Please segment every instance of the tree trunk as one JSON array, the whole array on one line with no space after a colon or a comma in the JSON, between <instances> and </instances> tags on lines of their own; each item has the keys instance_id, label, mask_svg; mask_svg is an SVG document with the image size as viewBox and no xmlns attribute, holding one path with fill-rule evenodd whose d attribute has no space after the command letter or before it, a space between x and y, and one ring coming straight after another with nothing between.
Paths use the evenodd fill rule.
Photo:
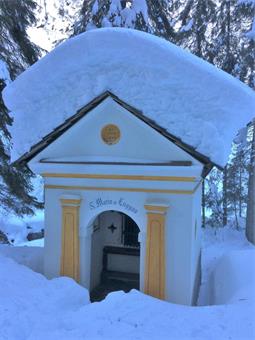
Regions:
<instances>
[{"instance_id":1,"label":"tree trunk","mask_svg":"<svg viewBox=\"0 0 255 340\"><path fill-rule=\"evenodd\" d=\"M227 207L227 165L226 165L223 172L223 227L227 225L228 221L228 219L227 212L228 214Z\"/></svg>"},{"instance_id":2,"label":"tree trunk","mask_svg":"<svg viewBox=\"0 0 255 340\"><path fill-rule=\"evenodd\" d=\"M242 181L243 179L241 167L240 165L239 178L239 216L241 219L242 215L242 196L243 198L242 193Z\"/></svg>"},{"instance_id":3,"label":"tree trunk","mask_svg":"<svg viewBox=\"0 0 255 340\"><path fill-rule=\"evenodd\" d=\"M249 171L248 192L247 208L246 225L246 236L248 240L254 244L255 244L255 120L254 118L252 125L252 138L251 155Z\"/></svg>"},{"instance_id":4,"label":"tree trunk","mask_svg":"<svg viewBox=\"0 0 255 340\"><path fill-rule=\"evenodd\" d=\"M205 178L202 182L202 227L205 228Z\"/></svg>"}]
</instances>

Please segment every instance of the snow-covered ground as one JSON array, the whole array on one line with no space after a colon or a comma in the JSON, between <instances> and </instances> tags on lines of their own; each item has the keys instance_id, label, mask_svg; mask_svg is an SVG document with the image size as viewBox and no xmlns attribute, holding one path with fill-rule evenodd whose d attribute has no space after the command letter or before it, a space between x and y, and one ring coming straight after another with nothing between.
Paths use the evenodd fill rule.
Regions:
<instances>
[{"instance_id":1,"label":"snow-covered ground","mask_svg":"<svg viewBox=\"0 0 255 340\"><path fill-rule=\"evenodd\" d=\"M34 210L34 215L27 215L20 217L12 213L0 208L0 230L7 236L8 240L11 244L17 245L21 245L27 242L27 237L29 233L33 233L40 232L44 227L44 210L39 210L41 209ZM36 176L36 177L32 179L33 190L31 194L36 197L39 202L43 202L44 200L43 196L44 192L43 187L43 180L40 176ZM38 245L41 246L41 244Z\"/></svg>"},{"instance_id":2,"label":"snow-covered ground","mask_svg":"<svg viewBox=\"0 0 255 340\"><path fill-rule=\"evenodd\" d=\"M215 304L229 302L223 300L227 300L230 293L238 288L237 285L241 288L251 281L255 282L255 271L254 246L248 242L243 231L239 231L232 228L227 227L225 228L208 228L204 234L202 254L202 281L198 303L200 305ZM250 293L255 292L253 287L251 285L247 287L246 291ZM250 271L249 267L251 267L254 266L253 270ZM222 291L226 292L221 296ZM248 291L251 287L252 291ZM239 258L241 262L239 264Z\"/></svg>"},{"instance_id":3,"label":"snow-covered ground","mask_svg":"<svg viewBox=\"0 0 255 340\"><path fill-rule=\"evenodd\" d=\"M25 216L21 218L11 214L5 214L2 210L0 213L0 229L7 237L10 243L15 245L19 245L23 244L27 242L27 236L29 233L40 232L44 227L44 210L36 210L34 216Z\"/></svg>"},{"instance_id":4,"label":"snow-covered ground","mask_svg":"<svg viewBox=\"0 0 255 340\"><path fill-rule=\"evenodd\" d=\"M23 265L27 267L28 267L34 271L39 273L43 273L43 254L44 248L39 246L21 246L17 247L6 245L0 245L0 253L1 255L12 259L19 264ZM31 242L27 242L27 244L35 242L33 241Z\"/></svg>"},{"instance_id":5,"label":"snow-covered ground","mask_svg":"<svg viewBox=\"0 0 255 340\"><path fill-rule=\"evenodd\" d=\"M47 339L147 339L209 339L216 340L231 339L242 340L255 338L254 300L255 270L255 247L245 241L244 233L228 229L218 229L217 233L212 229L207 230L202 254L203 270L203 281L200 298L199 304L210 302L211 306L190 307L163 302L135 291L129 293L117 292L109 294L105 300L99 303L89 303L88 292L69 278L61 278L50 280L22 265L18 264L6 256L10 256L18 262L27 264L40 272L40 261L36 262L32 259L42 256L42 248L0 246L0 278L1 282L0 325L0 339L16 340ZM210 301L205 300L205 291L207 296ZM212 305L216 302L222 303L218 305Z\"/></svg>"}]
</instances>

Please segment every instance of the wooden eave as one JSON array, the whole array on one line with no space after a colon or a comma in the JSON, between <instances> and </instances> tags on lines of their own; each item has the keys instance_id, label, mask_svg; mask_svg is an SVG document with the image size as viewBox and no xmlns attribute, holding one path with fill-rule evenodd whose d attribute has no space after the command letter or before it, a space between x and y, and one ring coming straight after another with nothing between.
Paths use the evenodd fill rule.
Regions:
<instances>
[{"instance_id":1,"label":"wooden eave","mask_svg":"<svg viewBox=\"0 0 255 340\"><path fill-rule=\"evenodd\" d=\"M146 116L139 110L131 106L123 101L115 95L108 90L95 98L82 108L75 114L66 120L60 125L51 132L41 139L39 142L32 146L30 150L15 161L14 164L23 163L27 163L39 153L43 150L53 142L71 127L81 119L88 113L102 102L107 98L110 97L121 106L127 110L173 143L196 159L204 165L204 169L202 175L203 178L209 173L213 166L215 166L222 170L222 167L217 164L213 162L206 156L195 150L195 148L189 145L184 142L179 138L170 133L164 128L160 126L154 121Z\"/></svg>"}]
</instances>

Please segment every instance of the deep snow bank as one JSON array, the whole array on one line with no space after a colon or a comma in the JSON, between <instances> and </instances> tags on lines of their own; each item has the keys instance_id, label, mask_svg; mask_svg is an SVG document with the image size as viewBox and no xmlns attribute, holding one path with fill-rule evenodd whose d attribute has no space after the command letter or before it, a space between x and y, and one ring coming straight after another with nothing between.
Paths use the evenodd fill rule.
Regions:
<instances>
[{"instance_id":1,"label":"deep snow bank","mask_svg":"<svg viewBox=\"0 0 255 340\"><path fill-rule=\"evenodd\" d=\"M129 104L134 106L167 130L209 157L218 164L224 164L228 158L232 141L238 129L250 121L254 115L255 97L253 91L234 78L192 54L162 39L143 32L120 28L105 28L86 32L63 43L20 75L15 81L6 87L3 93L5 102L14 115L14 124L11 131L14 147L12 157L16 158L28 150L32 145L99 94L107 90L111 91Z\"/></svg>"},{"instance_id":2,"label":"deep snow bank","mask_svg":"<svg viewBox=\"0 0 255 340\"><path fill-rule=\"evenodd\" d=\"M74 313L82 306L86 305L89 301L87 290L78 285L72 280L68 278L60 278L52 280L48 280L40 274L36 273L6 257L0 255L0 298L0 339L16 340L39 339L43 339L40 334L44 334L51 330L64 326L61 322L67 313ZM68 322L66 326L68 329Z\"/></svg>"},{"instance_id":3,"label":"deep snow bank","mask_svg":"<svg viewBox=\"0 0 255 340\"><path fill-rule=\"evenodd\" d=\"M88 304L88 298L87 291L68 278L62 278L49 281L42 276L0 255L0 292L1 296L0 311L0 339L17 340L51 340L62 339L77 340L81 339L142 340L186 339L213 340L217 339L224 340L250 340L255 338L254 304L251 297L246 294L248 298L244 300L239 298L244 296L237 284L234 303L215 306L197 307L191 307L176 305L158 300L135 291L129 293L117 292L108 295L106 299L99 303ZM210 254L214 254L213 258L220 256L220 251L228 251L235 246L238 264L235 272L238 276L238 269L243 273L243 268L249 269L251 274L254 273L254 266L248 267L246 251L254 251L254 247L250 248L248 243L243 244L243 240L235 241L231 246L226 238L221 244L222 247L210 245ZM228 262L224 264L220 271L228 268ZM220 280L227 280L225 274ZM245 248L237 251L240 246ZM252 284L250 279L247 284ZM245 285L241 288L246 289Z\"/></svg>"},{"instance_id":4,"label":"deep snow bank","mask_svg":"<svg viewBox=\"0 0 255 340\"><path fill-rule=\"evenodd\" d=\"M9 214L1 214L0 210L0 230L4 232L8 239L11 244L17 245L28 241L27 238L28 234L32 232L40 232L44 227L44 210L36 210L35 215L31 216L26 215L22 217L19 217L15 215Z\"/></svg>"},{"instance_id":5,"label":"deep snow bank","mask_svg":"<svg viewBox=\"0 0 255 340\"><path fill-rule=\"evenodd\" d=\"M198 305L209 305L229 303L237 301L247 300L247 296L254 297L255 273L255 246L248 242L245 236L245 230L237 230L231 227L217 228L207 227L203 232L202 259L202 281L199 294Z\"/></svg>"},{"instance_id":6,"label":"deep snow bank","mask_svg":"<svg viewBox=\"0 0 255 340\"><path fill-rule=\"evenodd\" d=\"M38 273L43 273L44 269L43 268L43 256L44 248L42 247L30 247L28 246L16 247L9 245L1 245L0 243L0 254L9 258L13 259L14 261L27 267Z\"/></svg>"},{"instance_id":7,"label":"deep snow bank","mask_svg":"<svg viewBox=\"0 0 255 340\"><path fill-rule=\"evenodd\" d=\"M223 304L241 301L246 301L252 298L255 301L255 253L255 247L254 249L234 251L232 251L222 256L219 260L211 278L212 282L212 289L211 304Z\"/></svg>"}]
</instances>

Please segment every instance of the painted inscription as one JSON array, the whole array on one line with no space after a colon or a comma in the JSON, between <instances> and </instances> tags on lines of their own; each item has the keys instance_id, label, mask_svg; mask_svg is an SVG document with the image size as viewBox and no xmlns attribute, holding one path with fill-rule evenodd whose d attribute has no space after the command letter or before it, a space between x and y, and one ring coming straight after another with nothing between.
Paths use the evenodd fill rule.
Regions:
<instances>
[{"instance_id":1,"label":"painted inscription","mask_svg":"<svg viewBox=\"0 0 255 340\"><path fill-rule=\"evenodd\" d=\"M92 210L104 207L111 206L112 209L112 206L116 206L116 208L117 210L119 206L120 207L128 212L131 212L136 214L138 211L135 207L128 203L122 198L116 199L118 200L106 199L104 200L100 197L93 201L90 201L89 204L90 210Z\"/></svg>"}]
</instances>

